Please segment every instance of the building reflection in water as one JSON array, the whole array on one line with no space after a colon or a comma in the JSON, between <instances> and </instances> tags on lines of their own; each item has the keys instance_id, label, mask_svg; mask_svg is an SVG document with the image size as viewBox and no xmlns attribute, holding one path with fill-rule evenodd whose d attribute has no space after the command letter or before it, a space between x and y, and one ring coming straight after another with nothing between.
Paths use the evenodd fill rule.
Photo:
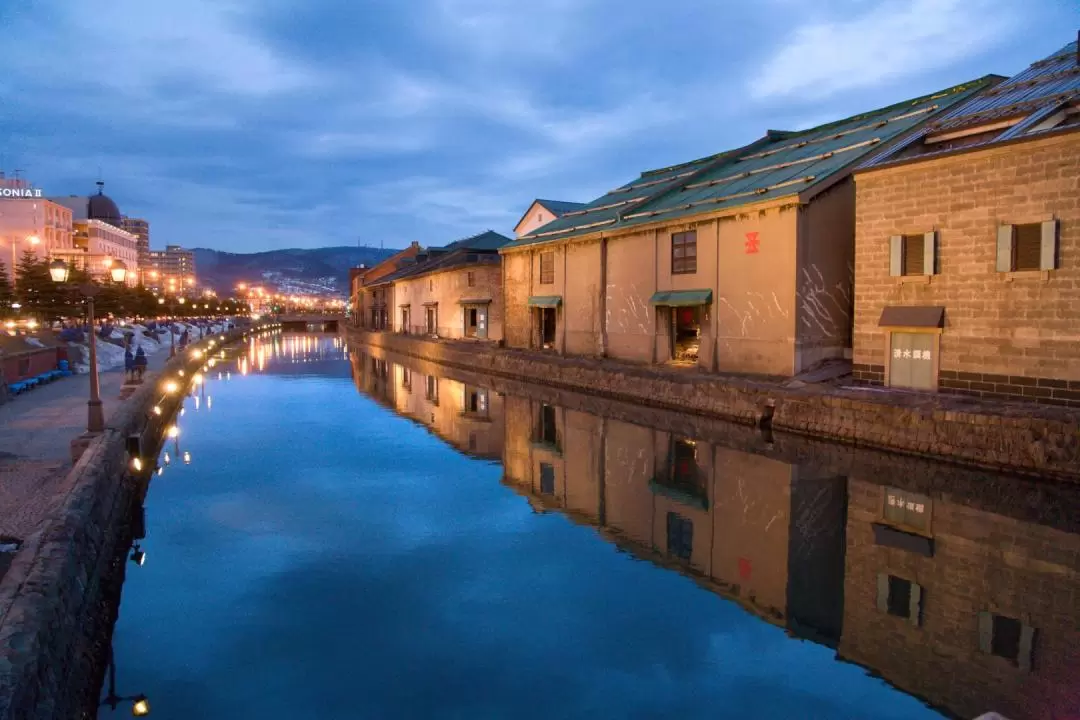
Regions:
<instances>
[{"instance_id":1,"label":"building reflection in water","mask_svg":"<svg viewBox=\"0 0 1080 720\"><path fill-rule=\"evenodd\" d=\"M691 577L700 585L795 635L836 649L838 660L855 662L950 715L969 719L993 709L1014 720L1076 717L1080 707L1080 497L1075 490L786 437L764 442L753 430L469 374L367 348L352 353L353 379L360 391L425 426L463 452L503 461L506 482L541 512L555 510L592 527L626 553Z\"/></svg>"}]
</instances>

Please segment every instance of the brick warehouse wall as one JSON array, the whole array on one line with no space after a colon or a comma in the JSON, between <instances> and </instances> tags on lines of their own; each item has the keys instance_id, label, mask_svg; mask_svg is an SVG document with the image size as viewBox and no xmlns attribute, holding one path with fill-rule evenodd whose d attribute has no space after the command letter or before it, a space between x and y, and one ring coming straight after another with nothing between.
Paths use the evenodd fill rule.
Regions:
<instances>
[{"instance_id":1,"label":"brick warehouse wall","mask_svg":"<svg viewBox=\"0 0 1080 720\"><path fill-rule=\"evenodd\" d=\"M946 307L940 350L941 391L1020 398L1080 407L1080 132L951 156L857 175L854 352L856 378L879 385L883 380L886 335L877 324L884 305L930 305ZM1039 222L1055 218L1059 221L1059 269L1041 272L1007 274L996 272L996 231L998 224ZM932 232L938 231L937 273L927 278L897 278L889 276L890 235Z\"/></svg>"}]
</instances>

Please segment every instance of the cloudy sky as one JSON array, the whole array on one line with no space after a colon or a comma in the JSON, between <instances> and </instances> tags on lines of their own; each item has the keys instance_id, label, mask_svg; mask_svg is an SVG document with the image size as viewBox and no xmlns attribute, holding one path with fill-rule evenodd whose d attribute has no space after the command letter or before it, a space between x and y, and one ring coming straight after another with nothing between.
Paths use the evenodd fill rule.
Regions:
<instances>
[{"instance_id":1,"label":"cloudy sky","mask_svg":"<svg viewBox=\"0 0 1080 720\"><path fill-rule=\"evenodd\" d=\"M755 139L764 129L800 129L992 73L1009 75L1073 40L1080 18L1074 0L691 0L658 3L632 0L24 0L1 3L0 140L3 170L17 169L48 194L89 193L100 172L122 212L150 219L154 246L172 243L237 251L348 244L403 246L413 239L433 246L490 228L508 234L533 197L586 201L636 176L640 171L713 153Z\"/></svg>"}]
</instances>

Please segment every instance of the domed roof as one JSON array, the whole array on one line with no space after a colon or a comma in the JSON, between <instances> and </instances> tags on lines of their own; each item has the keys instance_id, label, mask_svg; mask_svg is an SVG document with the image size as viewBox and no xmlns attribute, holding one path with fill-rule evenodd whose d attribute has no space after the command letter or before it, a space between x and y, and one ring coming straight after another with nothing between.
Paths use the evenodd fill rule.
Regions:
<instances>
[{"instance_id":1,"label":"domed roof","mask_svg":"<svg viewBox=\"0 0 1080 720\"><path fill-rule=\"evenodd\" d=\"M104 183L98 180L98 193L89 197L87 212L87 218L102 221L117 227L122 227L122 216L117 206L113 200L103 194L103 189Z\"/></svg>"}]
</instances>

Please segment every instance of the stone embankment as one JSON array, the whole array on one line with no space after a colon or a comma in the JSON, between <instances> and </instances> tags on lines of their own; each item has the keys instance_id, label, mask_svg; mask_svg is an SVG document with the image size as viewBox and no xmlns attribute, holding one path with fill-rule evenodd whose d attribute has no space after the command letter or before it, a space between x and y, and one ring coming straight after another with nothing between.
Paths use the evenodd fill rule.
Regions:
<instances>
[{"instance_id":1,"label":"stone embankment","mask_svg":"<svg viewBox=\"0 0 1080 720\"><path fill-rule=\"evenodd\" d=\"M846 389L828 386L784 387L776 383L686 370L642 366L606 359L564 357L546 353L511 350L488 344L435 340L389 333L367 332L350 328L346 332L351 341L448 366L617 399L652 407L690 413L824 439L998 471L1024 474L1080 483L1080 412L1072 409L997 402L959 397L894 391Z\"/></svg>"},{"instance_id":2,"label":"stone embankment","mask_svg":"<svg viewBox=\"0 0 1080 720\"><path fill-rule=\"evenodd\" d=\"M170 394L165 385L179 379L179 369L190 379L205 361L189 350L170 360L158 377L140 386L111 417L104 432L89 439L74 467L66 487L71 488L57 512L24 541L0 583L0 720L68 720L96 717L99 693L105 672L135 516L142 503L165 428L183 400L183 387ZM222 346L259 330L252 328L227 332L225 342L210 337L191 347L202 348L212 339ZM128 437L138 436L143 469L135 472L128 449Z\"/></svg>"}]
</instances>

